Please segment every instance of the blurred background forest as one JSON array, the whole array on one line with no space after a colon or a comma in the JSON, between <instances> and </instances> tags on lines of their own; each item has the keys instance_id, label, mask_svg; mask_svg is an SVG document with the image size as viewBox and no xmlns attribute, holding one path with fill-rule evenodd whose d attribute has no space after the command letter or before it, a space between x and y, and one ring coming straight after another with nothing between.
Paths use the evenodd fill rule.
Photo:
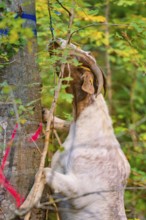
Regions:
<instances>
[{"instance_id":1,"label":"blurred background forest","mask_svg":"<svg viewBox=\"0 0 146 220\"><path fill-rule=\"evenodd\" d=\"M126 212L129 219L135 219L146 220L146 72L145 68L146 64L146 4L145 0L86 0L71 1L67 0L54 1L38 0L36 2L37 30L37 36L38 48L37 61L39 66L39 70L42 80L42 105L46 107L50 107L54 94L54 90L57 82L53 65L59 57L50 58L48 51L48 44L54 38L61 38L66 39L68 31L68 24L69 20L68 13L62 8L61 4L69 10L74 9L74 21L71 29L72 35L71 42L85 50L89 50L96 57L97 62L104 72L107 80L107 89L106 98L113 121L113 125L115 130L116 135L120 142L121 146L127 157L131 165L131 175L128 182L125 198ZM9 62L14 53L27 44L31 48L31 39L34 33L29 29L20 28L23 22L21 19L14 19L15 15L5 10L5 4L3 1L0 5L0 10L1 16L0 29L8 27L10 31L9 34L4 33L0 35L0 60L5 61L0 63L0 68L4 68ZM57 116L70 120L72 111L71 106L72 96L64 92L64 88L62 88L59 98L56 113ZM7 93L7 83L3 82L1 85L3 93ZM52 143L50 147L54 152L54 145L57 149L57 142L52 139ZM61 134L61 140L63 141L64 135ZM60 62L65 62L62 57ZM21 107L20 111L24 111L23 107Z\"/></svg>"}]
</instances>

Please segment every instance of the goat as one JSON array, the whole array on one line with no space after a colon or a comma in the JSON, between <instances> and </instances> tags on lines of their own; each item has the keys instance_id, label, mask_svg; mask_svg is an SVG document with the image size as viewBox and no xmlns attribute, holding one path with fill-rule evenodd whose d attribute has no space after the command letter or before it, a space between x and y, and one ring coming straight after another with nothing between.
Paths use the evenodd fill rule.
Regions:
<instances>
[{"instance_id":1,"label":"goat","mask_svg":"<svg viewBox=\"0 0 146 220\"><path fill-rule=\"evenodd\" d=\"M103 95L101 94L101 90L104 84L104 77L93 56L71 44L69 57L76 57L81 64L81 66L76 67L72 64L70 64L70 71L66 65L63 77L66 77L70 72L73 79L66 91L73 94L74 121L70 127L69 133L63 145L64 149L62 152L58 150L53 156L51 168L44 168L44 175L40 184L39 189L34 200L34 205L40 200L45 184L48 184L60 202L58 204L60 216L61 220L127 220L124 207L124 190L130 171L130 166L125 156L120 147L120 145L114 134L112 123ZM60 47L63 51L65 41L59 40L56 47Z\"/></svg>"}]
</instances>

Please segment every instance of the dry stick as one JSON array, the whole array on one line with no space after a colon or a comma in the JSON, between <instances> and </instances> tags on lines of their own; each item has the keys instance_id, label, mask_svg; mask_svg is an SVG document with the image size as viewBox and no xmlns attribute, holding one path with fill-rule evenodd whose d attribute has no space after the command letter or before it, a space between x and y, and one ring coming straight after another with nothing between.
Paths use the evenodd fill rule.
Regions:
<instances>
[{"instance_id":1,"label":"dry stick","mask_svg":"<svg viewBox=\"0 0 146 220\"><path fill-rule=\"evenodd\" d=\"M35 196L37 193L41 180L43 172L43 169L45 165L45 160L47 155L49 142L51 130L51 123L54 111L55 111L56 104L59 96L60 89L61 89L62 82L62 78L64 71L65 65L64 63L61 67L60 78L58 82L58 86L56 91L55 89L55 93L53 102L51 106L50 113L47 121L45 137L45 141L44 148L42 154L39 168L36 179L35 180L33 188L33 192L30 199L30 205L29 203L30 208L32 203L33 205L33 201L35 197ZM22 208L23 210L23 203L22 205L20 208ZM27 207L27 211L29 211L29 207ZM24 203L24 207L25 209L25 201ZM26 200L25 199L27 205L27 198ZM26 214L25 218L27 216Z\"/></svg>"},{"instance_id":2,"label":"dry stick","mask_svg":"<svg viewBox=\"0 0 146 220\"><path fill-rule=\"evenodd\" d=\"M62 3L58 0L57 0L58 4L69 14L69 18L70 16L71 18L72 14Z\"/></svg>"},{"instance_id":3,"label":"dry stick","mask_svg":"<svg viewBox=\"0 0 146 220\"><path fill-rule=\"evenodd\" d=\"M112 111L112 75L111 66L109 52L110 45L109 40L110 30L109 32L109 27L107 24L105 27L105 36L107 40L108 44L106 45L105 60L106 67L107 73L107 84L108 94L109 108L110 114ZM106 0L106 5L105 12L106 22L104 23L108 24L109 20L110 4L109 0Z\"/></svg>"},{"instance_id":4,"label":"dry stick","mask_svg":"<svg viewBox=\"0 0 146 220\"><path fill-rule=\"evenodd\" d=\"M54 128L53 131L57 140L59 145L61 146L59 147L62 147L62 143L56 130Z\"/></svg>"},{"instance_id":5,"label":"dry stick","mask_svg":"<svg viewBox=\"0 0 146 220\"><path fill-rule=\"evenodd\" d=\"M51 201L53 206L54 206L54 211L56 212L56 216L57 220L60 220L58 209L58 208L55 202L53 197L51 195L50 200Z\"/></svg>"},{"instance_id":6,"label":"dry stick","mask_svg":"<svg viewBox=\"0 0 146 220\"><path fill-rule=\"evenodd\" d=\"M58 86L56 90L55 89L54 99L51 106L50 110L50 114L47 121L46 132L45 137L45 141L44 148L42 154L40 163L39 170L37 174L33 188L33 192L30 200L31 204L32 204L36 194L38 194L37 193L42 176L43 172L43 169L45 165L45 160L47 155L49 142L51 129L51 123L52 119L56 106L57 101L59 96L59 94L61 87L62 83L62 79L65 67L65 64L62 64L61 66L61 70L59 75L60 77L58 82ZM69 43L71 31L71 27L73 22L74 15L74 11L72 9L72 13L69 13L69 18L70 16L69 23L68 32L67 34L66 47ZM29 206L27 210L28 212L29 208ZM30 214L29 212L28 216ZM22 206L23 208L23 203Z\"/></svg>"},{"instance_id":7,"label":"dry stick","mask_svg":"<svg viewBox=\"0 0 146 220\"><path fill-rule=\"evenodd\" d=\"M69 44L72 36L71 29L73 23L74 15L74 8L75 2L72 0L72 7L70 12L59 0L57 0L58 4L68 13L69 17L68 31L67 36L67 41L66 45Z\"/></svg>"},{"instance_id":8,"label":"dry stick","mask_svg":"<svg viewBox=\"0 0 146 220\"><path fill-rule=\"evenodd\" d=\"M53 42L54 40L54 34L53 29L54 31L53 26L51 13L51 9L49 0L48 1L48 9L50 22L50 29L52 37Z\"/></svg>"},{"instance_id":9,"label":"dry stick","mask_svg":"<svg viewBox=\"0 0 146 220\"><path fill-rule=\"evenodd\" d=\"M31 216L31 212L29 212L25 215L24 220L29 220Z\"/></svg>"}]
</instances>

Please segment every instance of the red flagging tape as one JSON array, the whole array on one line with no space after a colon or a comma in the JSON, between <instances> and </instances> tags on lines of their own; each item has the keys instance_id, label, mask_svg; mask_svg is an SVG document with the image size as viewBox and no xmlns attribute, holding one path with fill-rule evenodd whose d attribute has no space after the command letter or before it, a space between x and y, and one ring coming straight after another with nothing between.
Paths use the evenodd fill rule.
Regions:
<instances>
[{"instance_id":1,"label":"red flagging tape","mask_svg":"<svg viewBox=\"0 0 146 220\"><path fill-rule=\"evenodd\" d=\"M4 156L1 163L1 169L3 170L5 166L7 158L8 158L10 151L10 149L12 145L14 139L18 128L18 124L16 124L11 136L11 138L7 145L7 148L6 148Z\"/></svg>"},{"instance_id":2,"label":"red flagging tape","mask_svg":"<svg viewBox=\"0 0 146 220\"><path fill-rule=\"evenodd\" d=\"M39 137L39 136L42 131L42 123L40 123L38 129L36 131L31 137L28 141L31 142L36 141Z\"/></svg>"},{"instance_id":3,"label":"red flagging tape","mask_svg":"<svg viewBox=\"0 0 146 220\"><path fill-rule=\"evenodd\" d=\"M4 168L8 157L11 149L12 144L16 134L18 128L18 124L16 124L11 136L11 138L7 145L7 147L5 151L4 157L3 157L0 168L0 183L14 198L16 202L16 206L18 207L22 204L25 199L22 197L21 196L10 183L6 178L3 173ZM42 122L41 124L40 122L39 127L35 133L33 134L29 140L30 142L35 141L38 139L40 134L42 130Z\"/></svg>"},{"instance_id":4,"label":"red flagging tape","mask_svg":"<svg viewBox=\"0 0 146 220\"><path fill-rule=\"evenodd\" d=\"M16 206L18 207L23 203L24 199L22 196L21 198L21 196L14 188L6 178L3 173L1 167L0 168L0 184L13 196L16 202Z\"/></svg>"},{"instance_id":5,"label":"red flagging tape","mask_svg":"<svg viewBox=\"0 0 146 220\"><path fill-rule=\"evenodd\" d=\"M1 163L1 167L0 168L3 170L5 166L6 162L10 152L10 147L7 147L3 158Z\"/></svg>"},{"instance_id":6,"label":"red flagging tape","mask_svg":"<svg viewBox=\"0 0 146 220\"><path fill-rule=\"evenodd\" d=\"M22 198L20 194L17 192L6 178L3 173L4 168L8 157L10 152L11 147L17 131L18 125L17 123L12 133L11 138L7 145L7 148L6 148L4 156L1 163L0 170L0 183L14 198L16 202L16 206L18 207L23 203L24 199L25 198Z\"/></svg>"},{"instance_id":7,"label":"red flagging tape","mask_svg":"<svg viewBox=\"0 0 146 220\"><path fill-rule=\"evenodd\" d=\"M14 129L12 133L11 140L13 140L14 139L18 128L18 124L16 124Z\"/></svg>"}]
</instances>

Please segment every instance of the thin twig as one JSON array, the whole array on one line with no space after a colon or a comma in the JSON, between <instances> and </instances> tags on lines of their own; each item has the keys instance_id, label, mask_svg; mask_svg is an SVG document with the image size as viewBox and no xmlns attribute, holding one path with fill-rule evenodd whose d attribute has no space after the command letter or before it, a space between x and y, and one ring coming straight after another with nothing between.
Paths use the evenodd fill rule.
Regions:
<instances>
[{"instance_id":1,"label":"thin twig","mask_svg":"<svg viewBox=\"0 0 146 220\"><path fill-rule=\"evenodd\" d=\"M72 32L70 37L71 39L73 35L78 32L87 28L95 26L108 26L106 25L111 26L125 26L129 27L131 25L129 24L118 24L104 23L93 23L88 25L87 25L80 28Z\"/></svg>"},{"instance_id":2,"label":"thin twig","mask_svg":"<svg viewBox=\"0 0 146 220\"><path fill-rule=\"evenodd\" d=\"M24 220L29 220L31 216L31 212L29 212L25 215Z\"/></svg>"},{"instance_id":3,"label":"thin twig","mask_svg":"<svg viewBox=\"0 0 146 220\"><path fill-rule=\"evenodd\" d=\"M68 29L67 37L68 41L67 39L67 44L71 43L70 42L72 33L71 32L71 28L73 23L74 15L74 6L75 2L73 0L72 3L72 7L70 12L59 0L57 0L58 4L67 12L69 16L69 20Z\"/></svg>"},{"instance_id":4,"label":"thin twig","mask_svg":"<svg viewBox=\"0 0 146 220\"><path fill-rule=\"evenodd\" d=\"M39 153L40 153L40 156L42 154L36 142L31 138L31 139Z\"/></svg>"},{"instance_id":5,"label":"thin twig","mask_svg":"<svg viewBox=\"0 0 146 220\"><path fill-rule=\"evenodd\" d=\"M54 128L53 131L58 142L60 146L61 147L62 147L62 143L56 130Z\"/></svg>"},{"instance_id":6,"label":"thin twig","mask_svg":"<svg viewBox=\"0 0 146 220\"><path fill-rule=\"evenodd\" d=\"M108 43L107 44L106 46L105 44L106 49L105 54L105 63L106 67L107 79L107 85L108 95L109 107L109 111L111 115L112 111L112 73L111 68L110 57L109 52L110 44L109 42L110 38L110 34L109 27L107 24L105 27L105 37ZM106 22L104 23L108 23L109 21L110 5L110 1L108 0L106 0L105 13Z\"/></svg>"},{"instance_id":7,"label":"thin twig","mask_svg":"<svg viewBox=\"0 0 146 220\"><path fill-rule=\"evenodd\" d=\"M50 29L52 37L52 42L55 38L54 37L54 30L53 25L51 12L50 5L50 1L48 0L48 9L49 15L50 25Z\"/></svg>"},{"instance_id":8,"label":"thin twig","mask_svg":"<svg viewBox=\"0 0 146 220\"><path fill-rule=\"evenodd\" d=\"M69 201L75 199L83 198L84 196L84 198L89 196L92 195L98 195L102 197L102 196L107 194L107 193L111 192L115 193L113 192L119 192L123 191L123 187L120 187L116 189L106 190L102 190L102 189L97 191L93 191L89 192L74 196L70 197L57 198L53 198L55 199L48 201L50 202L46 202L39 204L39 208L41 208L42 205L53 205L54 201L56 202L54 203L57 203Z\"/></svg>"},{"instance_id":9,"label":"thin twig","mask_svg":"<svg viewBox=\"0 0 146 220\"><path fill-rule=\"evenodd\" d=\"M69 16L72 16L72 14L62 3L58 0L57 0L58 4L67 12Z\"/></svg>"},{"instance_id":10,"label":"thin twig","mask_svg":"<svg viewBox=\"0 0 146 220\"><path fill-rule=\"evenodd\" d=\"M55 202L53 197L51 195L50 200L51 202L52 200L52 204L54 207L54 211L56 212L56 216L57 220L60 220L58 208Z\"/></svg>"},{"instance_id":11,"label":"thin twig","mask_svg":"<svg viewBox=\"0 0 146 220\"><path fill-rule=\"evenodd\" d=\"M9 62L0 63L2 65L9 65L17 61L15 59Z\"/></svg>"}]
</instances>

